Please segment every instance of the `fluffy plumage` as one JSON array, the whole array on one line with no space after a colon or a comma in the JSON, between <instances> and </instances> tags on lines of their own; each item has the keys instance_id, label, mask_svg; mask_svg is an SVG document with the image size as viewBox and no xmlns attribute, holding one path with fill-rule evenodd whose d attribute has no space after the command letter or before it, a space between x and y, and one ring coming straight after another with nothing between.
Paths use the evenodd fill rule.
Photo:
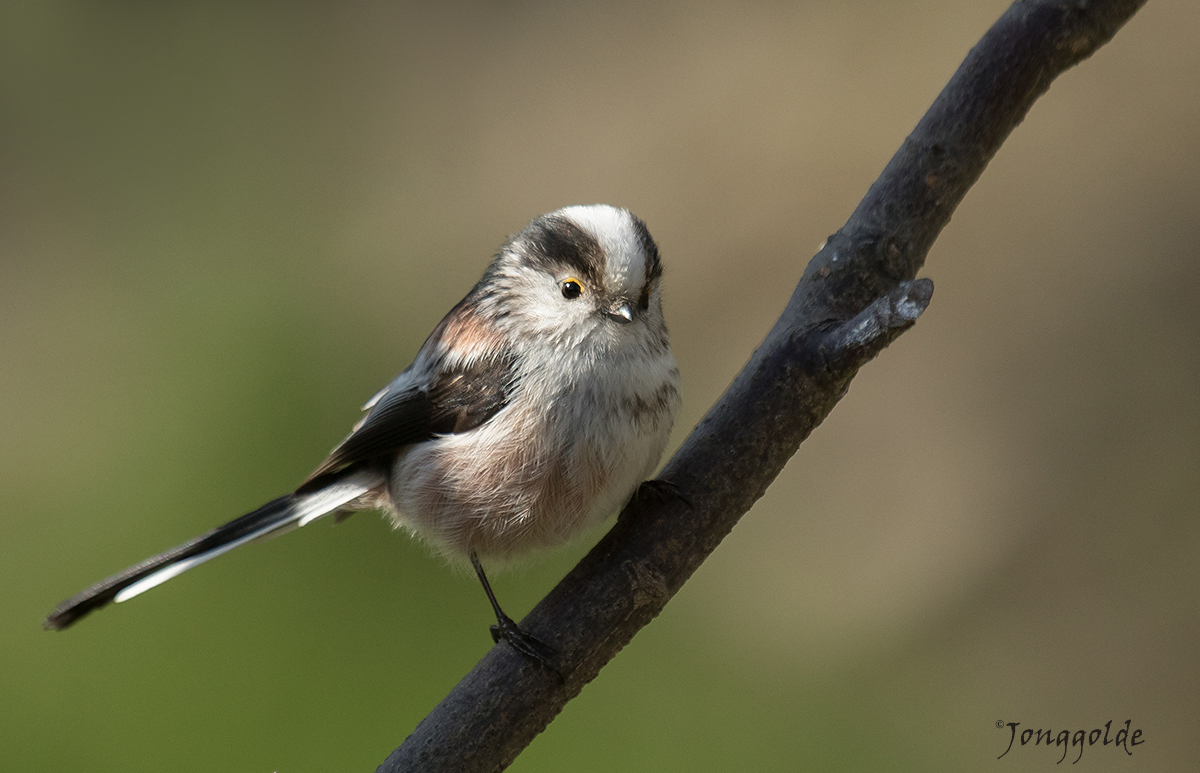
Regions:
<instances>
[{"instance_id":1,"label":"fluffy plumage","mask_svg":"<svg viewBox=\"0 0 1200 773\"><path fill-rule=\"evenodd\" d=\"M366 404L363 419L296 491L189 542L104 580L61 604L46 620L46 628L61 629L108 601L124 601L234 547L304 525L330 513L380 507L396 523L451 556L469 557L492 598L479 560L512 558L531 550L558 545L615 512L655 468L663 452L679 402L679 376L669 345L661 304L661 266L658 251L644 224L626 210L599 205L567 208L539 217L507 241L472 291L436 326L411 365ZM501 634L530 657L542 657L493 600Z\"/></svg>"}]
</instances>

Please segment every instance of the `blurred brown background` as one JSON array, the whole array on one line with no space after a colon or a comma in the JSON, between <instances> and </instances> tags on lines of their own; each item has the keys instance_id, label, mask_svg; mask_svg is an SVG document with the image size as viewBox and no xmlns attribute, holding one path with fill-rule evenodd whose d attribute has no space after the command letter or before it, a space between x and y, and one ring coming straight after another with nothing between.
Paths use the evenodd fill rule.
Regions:
<instances>
[{"instance_id":1,"label":"blurred brown background","mask_svg":"<svg viewBox=\"0 0 1200 773\"><path fill-rule=\"evenodd\" d=\"M350 428L363 401L407 363L433 324L472 284L501 240L541 211L599 201L628 206L647 221L667 260L667 311L686 390L677 443L716 398L776 317L812 252L840 225L967 52L1008 3L955 2L347 4L0 3L0 397L0 757L6 770L277 771L372 770L488 648L488 609L478 587L369 514L242 550L59 635L39 631L40 618L79 588L290 490ZM1003 148L931 251L925 272L938 288L922 321L867 369L758 505L671 604L512 766L517 771L1050 770L1060 751L1019 747L1000 761L1011 723L1076 731L1131 719L1146 740L1133 755L1090 746L1079 763L1090 771L1189 770L1200 760L1200 334L1197 225L1200 220L1200 6L1189 0L1153 0L1105 49L1054 84ZM511 612L522 615L588 549L588 540L496 583Z\"/></svg>"}]
</instances>

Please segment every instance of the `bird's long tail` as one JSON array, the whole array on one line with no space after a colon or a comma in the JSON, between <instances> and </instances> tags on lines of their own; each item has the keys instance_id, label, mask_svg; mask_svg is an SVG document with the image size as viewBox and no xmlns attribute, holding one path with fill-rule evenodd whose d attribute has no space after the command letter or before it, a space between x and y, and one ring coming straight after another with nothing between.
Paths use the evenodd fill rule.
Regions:
<instances>
[{"instance_id":1,"label":"bird's long tail","mask_svg":"<svg viewBox=\"0 0 1200 773\"><path fill-rule=\"evenodd\" d=\"M249 542L277 535L305 525L346 505L383 483L382 475L360 470L311 493L287 495L271 501L255 510L161 554L148 559L94 585L58 605L42 624L47 630L62 630L92 611L112 602L126 601L196 566Z\"/></svg>"}]
</instances>

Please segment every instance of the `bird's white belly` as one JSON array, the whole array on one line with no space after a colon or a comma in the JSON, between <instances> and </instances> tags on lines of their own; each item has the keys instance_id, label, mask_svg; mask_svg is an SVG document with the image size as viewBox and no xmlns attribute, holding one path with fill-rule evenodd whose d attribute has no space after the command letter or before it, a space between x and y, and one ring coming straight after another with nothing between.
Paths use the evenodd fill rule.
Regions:
<instances>
[{"instance_id":1,"label":"bird's white belly","mask_svg":"<svg viewBox=\"0 0 1200 773\"><path fill-rule=\"evenodd\" d=\"M464 555L474 552L483 558L510 559L530 550L560 545L615 512L655 468L670 430L670 419L648 426L609 421L607 438L593 431L571 435L546 424L555 421L551 413L512 404L491 421L473 430L420 444L405 452L394 465L390 494L395 507L394 520L446 553ZM529 438L548 439L540 445L517 442Z\"/></svg>"}]
</instances>

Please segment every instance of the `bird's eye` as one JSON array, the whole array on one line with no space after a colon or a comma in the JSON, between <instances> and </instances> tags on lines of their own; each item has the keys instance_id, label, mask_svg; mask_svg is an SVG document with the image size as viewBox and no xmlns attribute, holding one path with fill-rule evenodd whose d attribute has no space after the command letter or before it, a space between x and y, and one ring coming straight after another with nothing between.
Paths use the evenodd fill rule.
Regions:
<instances>
[{"instance_id":1,"label":"bird's eye","mask_svg":"<svg viewBox=\"0 0 1200 773\"><path fill-rule=\"evenodd\" d=\"M583 294L583 288L579 281L574 278L569 278L561 282L561 290L563 297L569 300L573 300L579 297Z\"/></svg>"}]
</instances>

